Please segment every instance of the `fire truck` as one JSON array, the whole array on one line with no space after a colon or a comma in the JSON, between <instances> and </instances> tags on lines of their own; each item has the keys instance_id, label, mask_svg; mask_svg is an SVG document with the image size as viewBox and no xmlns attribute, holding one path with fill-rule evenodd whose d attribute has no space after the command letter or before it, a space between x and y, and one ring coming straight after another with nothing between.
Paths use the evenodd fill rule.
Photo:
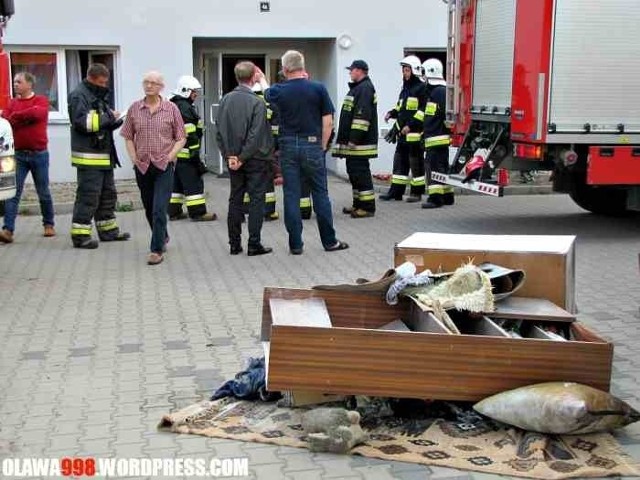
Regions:
<instances>
[{"instance_id":1,"label":"fire truck","mask_svg":"<svg viewBox=\"0 0 640 480\"><path fill-rule=\"evenodd\" d=\"M453 154L448 174L432 173L432 179L451 185L489 195L502 196L510 171L551 171L554 191L568 193L577 205L593 213L617 215L640 210L640 53L640 0L444 0L448 5L447 77L447 121L452 133Z\"/></svg>"},{"instance_id":2,"label":"fire truck","mask_svg":"<svg viewBox=\"0 0 640 480\"><path fill-rule=\"evenodd\" d=\"M3 201L15 196L16 190L15 167L13 136L11 127L8 121L0 116L0 214L4 213L4 208ZM8 54L3 50L2 43L2 38L6 24L9 19L14 13L14 7L13 0L0 0L0 110L4 109L8 104L10 97L10 72Z\"/></svg>"}]
</instances>

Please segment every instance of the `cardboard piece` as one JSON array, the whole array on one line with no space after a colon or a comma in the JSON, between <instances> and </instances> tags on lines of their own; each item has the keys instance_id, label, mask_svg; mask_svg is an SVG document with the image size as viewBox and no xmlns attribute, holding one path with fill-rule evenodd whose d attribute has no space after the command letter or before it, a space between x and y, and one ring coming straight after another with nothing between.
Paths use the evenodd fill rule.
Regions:
<instances>
[{"instance_id":1,"label":"cardboard piece","mask_svg":"<svg viewBox=\"0 0 640 480\"><path fill-rule=\"evenodd\" d=\"M421 232L413 234L396 245L394 249L394 265L398 266L407 261L414 263L420 272L429 268L432 272L443 271L453 271L462 264L471 261L475 264L487 262L513 269L524 270L527 279L518 291L519 296L546 299L562 307L571 313L575 313L575 236L517 235L490 235L448 234Z\"/></svg>"}]
</instances>

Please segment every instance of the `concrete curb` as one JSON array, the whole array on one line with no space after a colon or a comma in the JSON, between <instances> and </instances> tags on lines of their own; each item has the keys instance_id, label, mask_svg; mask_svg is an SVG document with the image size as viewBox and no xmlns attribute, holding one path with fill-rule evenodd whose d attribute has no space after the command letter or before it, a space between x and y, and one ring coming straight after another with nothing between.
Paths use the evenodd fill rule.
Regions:
<instances>
[{"instance_id":1,"label":"concrete curb","mask_svg":"<svg viewBox=\"0 0 640 480\"><path fill-rule=\"evenodd\" d=\"M504 187L504 196L520 195L557 194L552 189L551 184L535 185L515 185ZM115 212L132 211L144 209L139 199L128 199L127 201L119 202ZM21 215L40 215L40 208L38 203L20 204L19 211ZM74 205L71 201L66 203L56 203L54 206L56 215L72 214ZM374 182L374 190L378 193L386 193L390 184ZM478 195L475 193L467 190L455 188L456 195ZM333 178L348 182L348 178L334 173L329 174Z\"/></svg>"}]
</instances>

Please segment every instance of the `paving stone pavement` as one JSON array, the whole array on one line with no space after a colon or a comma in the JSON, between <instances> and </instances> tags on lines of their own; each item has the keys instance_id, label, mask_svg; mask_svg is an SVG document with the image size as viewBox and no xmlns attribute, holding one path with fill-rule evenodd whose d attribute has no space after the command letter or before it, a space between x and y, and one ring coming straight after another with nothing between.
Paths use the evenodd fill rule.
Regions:
<instances>
[{"instance_id":1,"label":"paving stone pavement","mask_svg":"<svg viewBox=\"0 0 640 480\"><path fill-rule=\"evenodd\" d=\"M253 257L228 255L225 217L228 180L207 178L210 209L220 214L223 220L210 223L170 222L171 241L165 263L151 268L144 263L151 235L140 211L117 214L122 228L134 236L128 243L103 244L94 251L73 250L67 235L71 216L57 216L58 238L43 239L39 217L19 217L14 245L0 245L0 456L183 457L249 457L251 478L264 479L419 479L485 479L493 476L447 469L353 457L311 454L305 450L157 432L156 425L163 414L208 397L214 388L243 368L248 357L262 354L258 341L262 290L265 285L304 287L318 283L347 282L359 277L376 277L393 264L393 245L416 231L507 234L574 234L578 236L576 277L579 318L616 344L612 392L640 407L640 378L639 279L640 225L637 218L609 219L586 214L563 195L516 196L502 199L468 195L459 197L455 206L426 212L417 204L379 202L376 218L353 220L338 212L351 200L351 186L337 178L329 181L339 239L350 242L350 250L328 254L322 250L314 220L305 222L305 255L290 256L282 220L265 224L263 234L264 243L275 248L272 255ZM616 435L636 460L640 458L640 426L631 426Z\"/></svg>"}]
</instances>

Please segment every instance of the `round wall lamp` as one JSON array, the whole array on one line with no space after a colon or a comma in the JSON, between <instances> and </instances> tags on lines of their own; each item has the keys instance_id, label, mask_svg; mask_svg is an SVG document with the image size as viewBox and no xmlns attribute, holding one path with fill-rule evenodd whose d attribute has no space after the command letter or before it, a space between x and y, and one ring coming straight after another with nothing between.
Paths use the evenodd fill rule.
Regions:
<instances>
[{"instance_id":1,"label":"round wall lamp","mask_svg":"<svg viewBox=\"0 0 640 480\"><path fill-rule=\"evenodd\" d=\"M353 42L352 38L347 34L343 34L338 37L337 41L340 48L344 49L348 49L352 46Z\"/></svg>"}]
</instances>

